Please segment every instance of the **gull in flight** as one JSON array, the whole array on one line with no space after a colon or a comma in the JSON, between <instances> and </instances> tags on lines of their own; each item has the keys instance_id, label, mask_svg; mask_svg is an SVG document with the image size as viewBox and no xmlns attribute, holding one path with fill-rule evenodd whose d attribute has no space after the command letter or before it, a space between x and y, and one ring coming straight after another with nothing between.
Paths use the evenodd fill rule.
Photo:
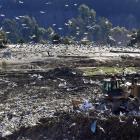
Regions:
<instances>
[{"instance_id":1,"label":"gull in flight","mask_svg":"<svg viewBox=\"0 0 140 140\"><path fill-rule=\"evenodd\" d=\"M40 11L41 14L45 14L45 12L44 11Z\"/></svg>"},{"instance_id":2,"label":"gull in flight","mask_svg":"<svg viewBox=\"0 0 140 140\"><path fill-rule=\"evenodd\" d=\"M19 1L20 5L21 4L25 3L23 1Z\"/></svg>"}]
</instances>

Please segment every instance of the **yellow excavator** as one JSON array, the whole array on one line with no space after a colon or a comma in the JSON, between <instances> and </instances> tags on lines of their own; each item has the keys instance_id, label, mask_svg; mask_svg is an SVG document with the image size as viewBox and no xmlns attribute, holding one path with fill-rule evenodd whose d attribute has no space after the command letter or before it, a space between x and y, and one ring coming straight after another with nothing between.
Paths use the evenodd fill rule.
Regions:
<instances>
[{"instance_id":1,"label":"yellow excavator","mask_svg":"<svg viewBox=\"0 0 140 140\"><path fill-rule=\"evenodd\" d=\"M107 98L110 99L126 99L130 96L132 96L140 99L140 84L138 83L138 79L136 78L132 78L132 81L130 82L126 82L126 80L122 78L120 79L114 78L116 77L113 77L109 79L104 79L103 82L103 93L107 94Z\"/></svg>"}]
</instances>

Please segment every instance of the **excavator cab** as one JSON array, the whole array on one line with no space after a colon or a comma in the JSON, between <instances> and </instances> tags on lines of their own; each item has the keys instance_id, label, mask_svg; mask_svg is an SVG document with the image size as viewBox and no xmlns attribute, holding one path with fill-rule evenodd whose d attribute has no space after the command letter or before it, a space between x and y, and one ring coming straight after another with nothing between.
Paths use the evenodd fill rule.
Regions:
<instances>
[{"instance_id":1,"label":"excavator cab","mask_svg":"<svg viewBox=\"0 0 140 140\"><path fill-rule=\"evenodd\" d=\"M110 79L106 79L105 81L104 79L104 85L103 83L104 91L107 92L120 88L120 80L117 80L113 81L115 80L111 81Z\"/></svg>"},{"instance_id":2,"label":"excavator cab","mask_svg":"<svg viewBox=\"0 0 140 140\"><path fill-rule=\"evenodd\" d=\"M108 97L112 99L118 99L125 98L124 95L124 91L121 86L124 82L122 79L117 79L113 77L110 79L105 79L103 82L103 93L107 94Z\"/></svg>"}]
</instances>

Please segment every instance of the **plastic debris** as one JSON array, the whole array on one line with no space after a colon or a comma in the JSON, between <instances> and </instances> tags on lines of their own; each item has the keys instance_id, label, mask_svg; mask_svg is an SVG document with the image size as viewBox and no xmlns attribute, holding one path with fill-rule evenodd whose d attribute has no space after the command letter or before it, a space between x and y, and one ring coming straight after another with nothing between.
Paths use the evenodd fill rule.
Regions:
<instances>
[{"instance_id":1,"label":"plastic debris","mask_svg":"<svg viewBox=\"0 0 140 140\"><path fill-rule=\"evenodd\" d=\"M2 137L8 136L13 134L11 133L13 132L11 132L8 130L2 133Z\"/></svg>"},{"instance_id":2,"label":"plastic debris","mask_svg":"<svg viewBox=\"0 0 140 140\"><path fill-rule=\"evenodd\" d=\"M104 133L105 133L105 131L103 127L99 126L98 126L100 130Z\"/></svg>"},{"instance_id":3,"label":"plastic debris","mask_svg":"<svg viewBox=\"0 0 140 140\"><path fill-rule=\"evenodd\" d=\"M91 129L92 133L95 133L96 131L97 125L97 121L94 121L91 125Z\"/></svg>"},{"instance_id":4,"label":"plastic debris","mask_svg":"<svg viewBox=\"0 0 140 140\"><path fill-rule=\"evenodd\" d=\"M135 118L132 123L134 124L132 125L138 126L138 124Z\"/></svg>"},{"instance_id":5,"label":"plastic debris","mask_svg":"<svg viewBox=\"0 0 140 140\"><path fill-rule=\"evenodd\" d=\"M83 101L85 102L80 106L80 109L83 111L87 111L92 108L93 108L93 106L91 102L90 104L88 100Z\"/></svg>"}]
</instances>

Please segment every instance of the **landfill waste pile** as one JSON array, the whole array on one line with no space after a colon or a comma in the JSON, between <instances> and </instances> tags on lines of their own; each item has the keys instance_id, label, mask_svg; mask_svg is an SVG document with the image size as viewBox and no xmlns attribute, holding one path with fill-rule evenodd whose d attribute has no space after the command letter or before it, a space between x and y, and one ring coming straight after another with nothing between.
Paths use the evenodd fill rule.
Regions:
<instances>
[{"instance_id":1,"label":"landfill waste pile","mask_svg":"<svg viewBox=\"0 0 140 140\"><path fill-rule=\"evenodd\" d=\"M98 48L93 49L92 47L83 50L79 47L74 51L74 46L69 46L67 52L64 46L60 46L45 47L45 51L49 51L53 55L47 56L48 54L44 52L44 46L36 45L38 46L28 47L25 44L19 47L18 53L16 49L19 46L10 46L8 50L2 50L0 56L2 60L0 63L0 140L91 140L95 139L114 140L136 140L140 139L140 125L140 112L139 89L139 85L140 75L139 66L136 66L140 58L139 54L135 55L129 54L133 59L133 65L124 59L128 57L128 55L123 54L116 55L109 52L110 48L106 48L107 56L100 54L100 60L98 56L100 52ZM30 59L26 59L27 52L31 54ZM65 55L61 52L66 51ZM119 90L119 94L115 92ZM31 49L32 51L28 50L27 48ZM104 66L108 63L107 67Z\"/></svg>"},{"instance_id":2,"label":"landfill waste pile","mask_svg":"<svg viewBox=\"0 0 140 140\"><path fill-rule=\"evenodd\" d=\"M44 118L40 120L39 121L37 125L33 127L23 127L12 135L6 137L5 139L12 139L10 140L19 139L23 140L21 139L28 140L26 139L37 140L44 140L48 139L53 140L60 140L64 139L73 140L71 139L78 140L91 140L96 139L94 140L100 139L102 138L106 140L117 139L124 140L128 139L128 140L132 139L136 140L139 139L140 135L139 133L140 129L139 125L140 121L139 117L129 117L129 118L122 116L118 117L112 116L105 116L94 113L84 115L81 113L68 113L64 112L62 113L54 114L54 118ZM87 115L92 115L92 117L91 117Z\"/></svg>"}]
</instances>

